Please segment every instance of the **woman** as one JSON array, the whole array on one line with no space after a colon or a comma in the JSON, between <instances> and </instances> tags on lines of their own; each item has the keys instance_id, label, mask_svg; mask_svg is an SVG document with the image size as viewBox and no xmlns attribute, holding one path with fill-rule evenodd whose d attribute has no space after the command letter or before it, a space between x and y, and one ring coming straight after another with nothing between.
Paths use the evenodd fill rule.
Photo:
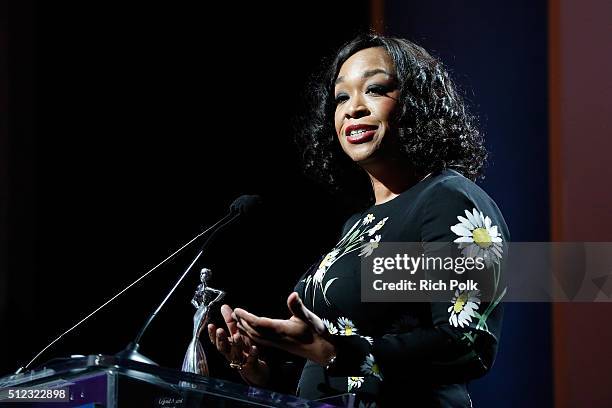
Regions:
<instances>
[{"instance_id":1,"label":"woman","mask_svg":"<svg viewBox=\"0 0 612 408\"><path fill-rule=\"evenodd\" d=\"M472 405L465 383L486 373L493 363L501 330L503 290L498 282L504 259L503 244L510 239L507 227L497 206L473 181L479 176L487 155L482 138L443 66L420 47L406 40L366 34L352 41L341 48L315 93L319 103L302 134L306 168L328 182L336 189L349 191L366 174L370 182L374 204L350 217L345 224L337 245L301 278L287 301L292 317L286 320L262 318L239 308L221 307L228 330L209 325L210 339L249 383L264 387L275 383L275 368L260 357L258 346L279 348L307 360L299 382L298 395L311 400L348 392L356 393L362 406L420 406L468 407ZM421 242L426 256L431 254L429 242L455 242L462 256L485 258L490 278L482 290L454 291L445 302L413 303L367 303L360 300L360 265L362 260L376 252L380 242Z\"/></svg>"}]
</instances>

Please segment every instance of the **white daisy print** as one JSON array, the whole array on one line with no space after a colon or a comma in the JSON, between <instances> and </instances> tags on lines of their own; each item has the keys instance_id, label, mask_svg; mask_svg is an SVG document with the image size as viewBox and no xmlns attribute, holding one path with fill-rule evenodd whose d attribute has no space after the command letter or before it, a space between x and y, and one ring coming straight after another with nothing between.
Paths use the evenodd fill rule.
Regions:
<instances>
[{"instance_id":1,"label":"white daisy print","mask_svg":"<svg viewBox=\"0 0 612 408\"><path fill-rule=\"evenodd\" d=\"M316 271L313 277L313 281L317 284L320 284L323 280L326 270L323 268L319 267Z\"/></svg>"},{"instance_id":2,"label":"white daisy print","mask_svg":"<svg viewBox=\"0 0 612 408\"><path fill-rule=\"evenodd\" d=\"M350 391L354 388L360 388L364 381L364 377L348 377L348 391Z\"/></svg>"},{"instance_id":3,"label":"white daisy print","mask_svg":"<svg viewBox=\"0 0 612 408\"><path fill-rule=\"evenodd\" d=\"M319 265L313 277L314 282L318 284L322 282L324 277L327 270L334 262L339 252L338 250L334 249L326 255Z\"/></svg>"},{"instance_id":4,"label":"white daisy print","mask_svg":"<svg viewBox=\"0 0 612 408\"><path fill-rule=\"evenodd\" d=\"M381 235L376 235L375 238L371 239L369 243L365 244L365 245L359 254L359 256L370 256L376 248L378 248L381 237Z\"/></svg>"},{"instance_id":5,"label":"white daisy print","mask_svg":"<svg viewBox=\"0 0 612 408\"><path fill-rule=\"evenodd\" d=\"M367 231L368 236L372 236L373 235L384 226L389 217L386 217L380 221L373 227Z\"/></svg>"},{"instance_id":6,"label":"white daisy print","mask_svg":"<svg viewBox=\"0 0 612 408\"><path fill-rule=\"evenodd\" d=\"M342 317L340 317L339 319L338 317L339 334L343 336L346 336L357 335L357 329L352 321L346 318Z\"/></svg>"},{"instance_id":7,"label":"white daisy print","mask_svg":"<svg viewBox=\"0 0 612 408\"><path fill-rule=\"evenodd\" d=\"M335 246L322 260L315 271L312 275L313 292L312 301L312 305L314 308L317 291L321 293L326 303L330 306L331 302L327 296L328 290L338 278L333 278L324 283L325 278L328 271L334 263L344 256L355 251L360 251L360 256L367 254L369 255L377 248L380 241L380 236L376 236L368 242L367 240L375 234L375 232L381 230L388 219L387 217L380 221L373 227L369 229L365 226L374 222L376 217L372 214L367 214L366 216L356 221Z\"/></svg>"},{"instance_id":8,"label":"white daisy print","mask_svg":"<svg viewBox=\"0 0 612 408\"><path fill-rule=\"evenodd\" d=\"M334 324L326 319L322 319L322 321L325 326L330 334L334 335L338 333L338 329L334 326Z\"/></svg>"},{"instance_id":9,"label":"white daisy print","mask_svg":"<svg viewBox=\"0 0 612 408\"><path fill-rule=\"evenodd\" d=\"M368 354L368 355L365 360L361 367L361 372L367 375L371 375L376 377L380 380L382 380L382 374L379 367L376 362L375 363L374 357L372 354Z\"/></svg>"},{"instance_id":10,"label":"white daisy print","mask_svg":"<svg viewBox=\"0 0 612 408\"><path fill-rule=\"evenodd\" d=\"M363 220L363 225L367 225L371 223L375 218L376 217L372 214L368 214Z\"/></svg>"},{"instance_id":11,"label":"white daisy print","mask_svg":"<svg viewBox=\"0 0 612 408\"><path fill-rule=\"evenodd\" d=\"M373 338L369 336L359 336L362 338L366 340L371 345L373 345Z\"/></svg>"},{"instance_id":12,"label":"white daisy print","mask_svg":"<svg viewBox=\"0 0 612 408\"><path fill-rule=\"evenodd\" d=\"M479 257L484 259L486 265L490 266L495 263L499 263L499 261L502 257L502 238L497 226L492 224L491 218L485 216L475 208L471 212L465 209L465 214L467 218L460 216L456 218L461 222L449 228L459 237L453 241L459 244L459 248L462 249L462 254L466 257L472 258Z\"/></svg>"},{"instance_id":13,"label":"white daisy print","mask_svg":"<svg viewBox=\"0 0 612 408\"><path fill-rule=\"evenodd\" d=\"M462 291L456 290L454 295L451 301L452 305L448 309L449 314L450 312L449 323L455 327L460 327L469 326L473 316L474 317L478 314L477 310L480 304L479 294L479 290Z\"/></svg>"}]
</instances>

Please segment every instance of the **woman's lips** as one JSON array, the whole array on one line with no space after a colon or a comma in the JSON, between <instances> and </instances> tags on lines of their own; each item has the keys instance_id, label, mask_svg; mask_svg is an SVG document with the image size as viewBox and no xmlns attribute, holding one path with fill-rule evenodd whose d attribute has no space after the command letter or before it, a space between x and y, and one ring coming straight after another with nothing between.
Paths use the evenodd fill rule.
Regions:
<instances>
[{"instance_id":1,"label":"woman's lips","mask_svg":"<svg viewBox=\"0 0 612 408\"><path fill-rule=\"evenodd\" d=\"M372 140L376 132L376 128L371 130L366 130L368 131L357 133L359 134L351 135L347 136L347 141L352 144L359 144L368 142Z\"/></svg>"}]
</instances>

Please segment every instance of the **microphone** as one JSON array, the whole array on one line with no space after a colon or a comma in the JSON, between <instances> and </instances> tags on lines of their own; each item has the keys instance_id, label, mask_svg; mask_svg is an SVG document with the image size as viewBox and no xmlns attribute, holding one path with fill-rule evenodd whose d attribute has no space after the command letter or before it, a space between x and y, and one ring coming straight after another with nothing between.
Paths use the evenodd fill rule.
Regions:
<instances>
[{"instance_id":1,"label":"microphone","mask_svg":"<svg viewBox=\"0 0 612 408\"><path fill-rule=\"evenodd\" d=\"M261 197L256 195L244 195L237 198L230 206L230 212L231 218L212 231L211 235L206 239L197 255L179 278L163 300L149 317L137 335L134 341L130 342L124 350L116 354L117 357L154 365L158 365L155 362L138 352L140 340L151 323L190 271L197 261L202 255L205 249L217 232L222 230L240 216L249 212L261 204Z\"/></svg>"},{"instance_id":2,"label":"microphone","mask_svg":"<svg viewBox=\"0 0 612 408\"><path fill-rule=\"evenodd\" d=\"M213 233L204 243L199 254L189 267L186 273L201 255L206 245L214 233L227 225L239 216L247 213L261 203L261 198L256 195L244 195L239 197L231 204L229 213L216 223L198 234L155 266L149 270L101 305L70 328L61 334L32 358L28 364L19 368L14 374L18 374L26 370L48 349L66 335L75 329L128 290L161 266L177 255L199 238L213 230ZM186 274L185 272L179 281L164 300L160 306L149 319L141 331L136 339L138 341L156 314ZM133 351L137 354L138 343L132 342L124 352L129 350L131 345L134 343ZM148 360L146 357L142 356L144 360Z\"/></svg>"},{"instance_id":3,"label":"microphone","mask_svg":"<svg viewBox=\"0 0 612 408\"><path fill-rule=\"evenodd\" d=\"M232 212L236 212L240 214L245 214L251 211L262 203L261 197L257 195L243 195L239 197L231 204L230 209Z\"/></svg>"}]
</instances>

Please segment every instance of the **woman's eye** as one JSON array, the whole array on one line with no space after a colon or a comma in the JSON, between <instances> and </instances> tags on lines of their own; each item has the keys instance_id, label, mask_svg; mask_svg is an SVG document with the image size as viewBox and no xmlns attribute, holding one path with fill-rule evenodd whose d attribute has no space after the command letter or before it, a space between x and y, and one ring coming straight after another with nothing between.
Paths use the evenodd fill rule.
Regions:
<instances>
[{"instance_id":1,"label":"woman's eye","mask_svg":"<svg viewBox=\"0 0 612 408\"><path fill-rule=\"evenodd\" d=\"M339 94L335 96L335 103L338 104L339 104L347 100L348 100L348 95L344 94Z\"/></svg>"},{"instance_id":2,"label":"woman's eye","mask_svg":"<svg viewBox=\"0 0 612 408\"><path fill-rule=\"evenodd\" d=\"M385 95L390 92L389 88L385 86L379 85L372 85L367 88L367 93L371 93L379 95Z\"/></svg>"}]
</instances>

